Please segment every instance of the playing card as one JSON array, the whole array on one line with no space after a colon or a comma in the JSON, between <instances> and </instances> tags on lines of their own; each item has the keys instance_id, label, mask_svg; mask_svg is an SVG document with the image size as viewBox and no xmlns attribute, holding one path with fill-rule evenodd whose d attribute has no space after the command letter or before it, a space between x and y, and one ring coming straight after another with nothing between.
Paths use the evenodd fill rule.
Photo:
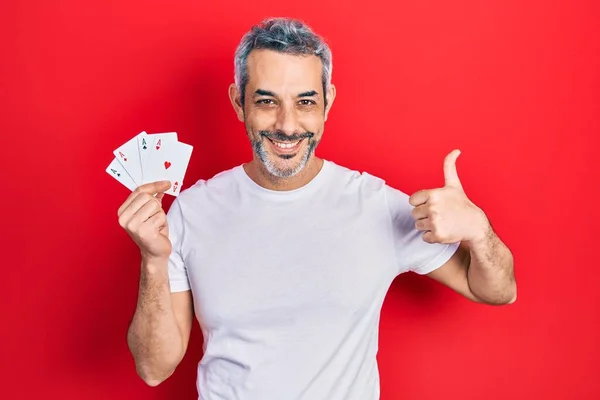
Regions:
<instances>
[{"instance_id":1,"label":"playing card","mask_svg":"<svg viewBox=\"0 0 600 400\"><path fill-rule=\"evenodd\" d=\"M131 191L135 190L137 186L136 184L126 171L125 171L120 163L117 158L114 158L107 168L106 167L106 172L110 175L115 179L121 183Z\"/></svg>"},{"instance_id":2,"label":"playing card","mask_svg":"<svg viewBox=\"0 0 600 400\"><path fill-rule=\"evenodd\" d=\"M193 146L181 142L168 140L162 142L160 148L153 147L146 160L144 166L144 179L143 183L166 180L171 181L171 188L166 193L177 197L180 191L188 164L191 157Z\"/></svg>"},{"instance_id":3,"label":"playing card","mask_svg":"<svg viewBox=\"0 0 600 400\"><path fill-rule=\"evenodd\" d=\"M150 141L148 138L148 134L144 131L135 137L137 138L138 152L140 160L140 164L142 167L143 163L143 160L146 153L149 152L150 148ZM143 167L142 169L142 176L143 174Z\"/></svg>"},{"instance_id":4,"label":"playing card","mask_svg":"<svg viewBox=\"0 0 600 400\"><path fill-rule=\"evenodd\" d=\"M163 142L170 141L176 141L178 140L176 132L160 133L148 134L145 132L141 132L143 133L137 136L138 142L138 150L139 154L142 173L142 183L144 180L143 176L144 174L144 168L145 162L152 148L159 151L162 147Z\"/></svg>"},{"instance_id":5,"label":"playing card","mask_svg":"<svg viewBox=\"0 0 600 400\"><path fill-rule=\"evenodd\" d=\"M138 149L138 136L145 135L145 131L140 133L112 152L115 156L136 184L136 185L140 185L142 181L142 173L141 162Z\"/></svg>"}]
</instances>

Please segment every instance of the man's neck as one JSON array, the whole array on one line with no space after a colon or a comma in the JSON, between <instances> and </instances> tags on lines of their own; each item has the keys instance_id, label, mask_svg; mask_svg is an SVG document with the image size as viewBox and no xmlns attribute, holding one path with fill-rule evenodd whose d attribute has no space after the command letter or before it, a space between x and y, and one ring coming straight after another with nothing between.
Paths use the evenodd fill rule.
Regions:
<instances>
[{"instance_id":1,"label":"man's neck","mask_svg":"<svg viewBox=\"0 0 600 400\"><path fill-rule=\"evenodd\" d=\"M281 178L271 175L260 161L255 158L250 162L244 165L243 167L248 176L257 184L269 190L286 191L297 189L309 183L320 171L323 165L323 160L314 156L313 155L300 173L293 177L285 178Z\"/></svg>"}]
</instances>

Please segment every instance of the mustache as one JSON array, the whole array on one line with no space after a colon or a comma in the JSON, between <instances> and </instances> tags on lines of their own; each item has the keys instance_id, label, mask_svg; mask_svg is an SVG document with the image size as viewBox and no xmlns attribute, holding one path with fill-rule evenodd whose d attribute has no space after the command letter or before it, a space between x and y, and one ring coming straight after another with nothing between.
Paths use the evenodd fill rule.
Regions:
<instances>
[{"instance_id":1,"label":"mustache","mask_svg":"<svg viewBox=\"0 0 600 400\"><path fill-rule=\"evenodd\" d=\"M293 142L307 138L311 138L316 135L312 132L308 131L299 134L287 135L283 132L279 130L274 131L262 130L258 132L260 136L268 138L274 140L282 142Z\"/></svg>"}]
</instances>

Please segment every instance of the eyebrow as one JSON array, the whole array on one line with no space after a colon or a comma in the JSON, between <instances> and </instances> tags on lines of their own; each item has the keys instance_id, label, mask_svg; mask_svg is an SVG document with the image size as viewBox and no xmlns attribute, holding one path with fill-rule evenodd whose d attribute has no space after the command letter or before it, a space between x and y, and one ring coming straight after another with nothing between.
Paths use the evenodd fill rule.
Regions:
<instances>
[{"instance_id":1,"label":"eyebrow","mask_svg":"<svg viewBox=\"0 0 600 400\"><path fill-rule=\"evenodd\" d=\"M271 91L261 89L257 89L254 93L255 96L266 96L277 97L275 93ZM314 90L303 92L299 94L298 93L298 97L307 97L318 96L318 92Z\"/></svg>"},{"instance_id":2,"label":"eyebrow","mask_svg":"<svg viewBox=\"0 0 600 400\"><path fill-rule=\"evenodd\" d=\"M313 90L311 91L303 92L298 95L298 97L307 97L318 96L318 95L317 91Z\"/></svg>"},{"instance_id":3,"label":"eyebrow","mask_svg":"<svg viewBox=\"0 0 600 400\"><path fill-rule=\"evenodd\" d=\"M275 93L273 92L261 89L257 89L254 94L256 96L267 96L276 97Z\"/></svg>"}]
</instances>

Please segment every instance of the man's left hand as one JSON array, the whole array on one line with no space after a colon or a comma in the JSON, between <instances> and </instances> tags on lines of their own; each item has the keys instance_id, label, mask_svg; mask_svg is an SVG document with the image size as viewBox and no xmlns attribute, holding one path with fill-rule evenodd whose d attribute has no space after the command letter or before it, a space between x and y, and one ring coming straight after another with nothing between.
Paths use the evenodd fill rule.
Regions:
<instances>
[{"instance_id":1,"label":"man's left hand","mask_svg":"<svg viewBox=\"0 0 600 400\"><path fill-rule=\"evenodd\" d=\"M454 150L445 157L444 164L444 170L445 186L440 188L421 190L410 196L409 202L414 208L411 213L415 221L415 228L424 232L422 237L425 242L432 243L454 243L462 241L477 241L485 238L491 227L485 213L466 196L456 170L456 160L460 154L460 150Z\"/></svg>"}]
</instances>

